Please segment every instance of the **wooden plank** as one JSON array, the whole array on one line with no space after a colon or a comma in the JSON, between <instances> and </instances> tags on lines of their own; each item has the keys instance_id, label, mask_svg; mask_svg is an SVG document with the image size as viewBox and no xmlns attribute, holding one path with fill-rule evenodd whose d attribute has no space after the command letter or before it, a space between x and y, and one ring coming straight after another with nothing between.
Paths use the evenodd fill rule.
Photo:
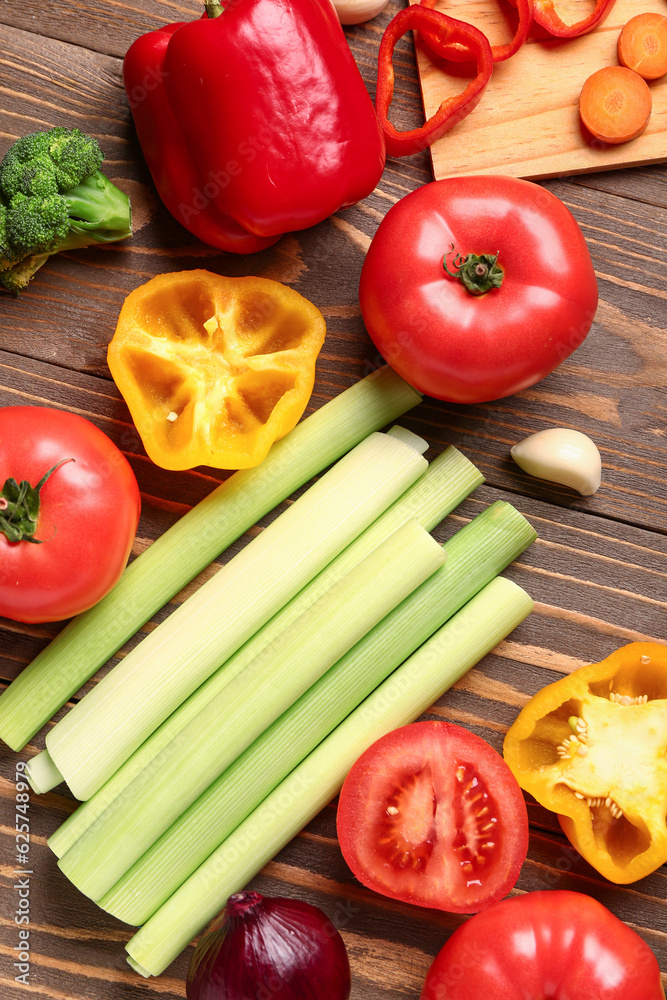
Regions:
<instances>
[{"instance_id":1,"label":"wooden plank","mask_svg":"<svg viewBox=\"0 0 667 1000\"><path fill-rule=\"evenodd\" d=\"M480 173L501 173L533 179L659 162L666 160L667 112L667 78L652 83L653 111L645 132L632 142L611 146L589 136L579 123L578 102L582 84L592 72L606 65L617 65L616 48L620 28L638 11L636 0L617 0L605 22L589 34L570 40L557 40L539 28L533 29L527 43L509 60L496 64L490 81L476 110L431 148L435 177ZM444 99L459 92L469 82L459 65L432 60L422 45L418 45L418 63L427 117L433 115ZM489 4L488 0L451 0L437 8L456 18L471 22L485 32L493 44L509 38L514 29L504 4ZM591 7L571 0L557 6L567 24L581 18ZM664 13L663 0L643 0L641 11Z\"/></svg>"},{"instance_id":2,"label":"wooden plank","mask_svg":"<svg viewBox=\"0 0 667 1000\"><path fill-rule=\"evenodd\" d=\"M596 174L577 175L571 179L575 185L614 194L627 200L634 200L662 208L667 207L667 173L662 166L652 167L648 166L634 169L627 168L621 172L612 171Z\"/></svg>"},{"instance_id":3,"label":"wooden plank","mask_svg":"<svg viewBox=\"0 0 667 1000\"><path fill-rule=\"evenodd\" d=\"M661 308L660 288L649 288L662 280L659 270L646 276L642 291L629 294L626 279L604 281L597 322L581 349L539 385L507 399L472 407L427 400L405 419L408 425L428 438L439 449L452 440L465 450L494 485L661 531L667 531L667 485L665 481L667 412L664 402L667 379L662 326L643 319L641 310L647 301L656 310ZM186 505L196 502L221 476L207 469L179 479L177 498L173 492L174 475L154 468L147 460L117 389L108 379L60 372L45 360L54 356L75 366L79 357L89 359L88 367L106 373L103 343L93 341L99 334L71 301L71 328L53 329L40 297L32 297L39 284L18 300L0 297L0 318L6 308L0 343L14 350L41 354L44 360L31 362L8 351L0 357L0 399L4 402L67 405L97 420L129 456L143 490ZM330 223L330 238L304 234L317 265L305 273L298 289L322 308L328 324L329 335L319 359L312 409L382 362L365 334L356 299L355 269L363 257L361 242L369 236L358 227L373 221L359 208L348 210ZM509 447L534 431L553 425L571 426L591 435L601 449L603 460L603 488L592 498L581 498L572 491L530 478L509 460ZM592 208L585 189L562 185L588 236L620 220L619 200L609 195L607 206ZM621 262L622 248L632 244L625 234L639 231L643 241L652 222L647 208L645 221L623 225L618 236L600 235L605 255L612 251ZM351 279L331 282L322 278L326 249L349 258ZM48 328L35 338L30 319L24 337L12 318L17 305ZM289 257L274 258L272 273L290 268Z\"/></svg>"},{"instance_id":4,"label":"wooden plank","mask_svg":"<svg viewBox=\"0 0 667 1000\"><path fill-rule=\"evenodd\" d=\"M338 926L349 947L354 976L353 997L381 1000L415 996L431 959L446 937L464 918L385 899L359 886L345 865L337 845L334 808L328 807L252 881L253 887L265 893L298 896L324 909ZM31 797L31 935L33 968L39 978L34 988L55 1000L107 996L119 989L131 996L181 997L190 948L159 978L140 983L123 965L122 946L132 932L98 909L64 882L44 841L71 808L70 802L57 791L43 798ZM536 615L532 617L426 715L465 724L500 748L504 726L497 726L500 702L507 708L510 722L518 709L514 697L498 696L500 684L506 693L512 686L508 678L524 677L529 661L534 673L528 684L530 691L580 662L578 654L588 651L581 638L591 626L591 617L576 610L566 626L581 630L572 647L563 638L563 620L551 622L558 649L545 661L537 651ZM601 879L570 847L556 828L549 828L533 814L529 854L514 892L561 888L589 893L633 925L654 949L663 969L667 969L667 874L665 867L635 886L613 886ZM0 795L5 806L13 800L14 756L5 749L0 752ZM612 626L615 635L603 634L592 641L602 656L606 641L613 645L627 637ZM8 899L17 878L10 863L0 873ZM580 516L592 549L605 547L602 534L593 539L589 517ZM13 829L1 828L4 859L11 861ZM20 991L5 974L2 997L20 1000ZM473 513L481 501L468 501L466 514ZM492 678L499 665L504 680ZM6 941L12 931L5 919ZM543 559L536 546L530 552Z\"/></svg>"},{"instance_id":5,"label":"wooden plank","mask_svg":"<svg viewBox=\"0 0 667 1000\"><path fill-rule=\"evenodd\" d=\"M451 440L482 466L489 480L436 532L441 541L493 499L509 499L533 521L541 538L508 572L538 599L534 614L427 714L466 725L500 749L504 733L527 698L542 685L634 638L665 638L666 530L664 308L667 248L665 167L550 182L546 184L568 204L586 233L600 281L601 305L595 327L582 349L543 383L513 399L468 409L426 400L405 422L425 434L435 454ZM427 154L390 162L374 195L307 233L287 237L268 253L238 259L204 248L173 222L157 200L136 142L121 85L119 58L136 35L177 17L194 17L200 4L166 0L66 0L54 7L26 0L0 8L0 154L15 136L51 124L75 124L101 138L111 176L131 192L140 226L133 241L105 250L82 251L51 261L20 301L0 295L0 405L28 402L61 406L89 417L110 435L128 456L142 488L143 510L135 554L225 477L212 469L172 474L149 464L105 364L105 351L124 294L155 273L202 265L227 274L261 273L291 283L323 309L329 326L310 409L320 405L381 362L364 331L357 303L358 278L365 251L388 207L431 177ZM384 899L364 889L353 879L338 849L332 803L252 883L261 892L297 896L323 908L340 928L352 957L354 1000L408 1000L418 996L429 961L461 918ZM101 911L66 883L44 841L76 805L62 787L42 797L31 796L31 993L39 1000L134 1000L182 998L190 949L160 978L143 981L124 964L123 943L133 932ZM616 887L601 880L567 845L552 814L530 802L530 852L516 889L573 888L596 896L641 933L656 952L667 980L666 867L634 886ZM507 458L510 443L553 422L590 432L603 451L604 487L595 498L585 499L525 477ZM44 746L42 732L21 756L0 748L0 875L4 903L0 911L0 992L4 1000L23 1000L27 989L13 980L17 896L14 857L14 763ZM0 679L9 680L57 632L59 625L27 626L0 621ZM391 116L404 128L421 120L411 39L405 38L396 51L397 93ZM368 87L374 89L376 51L382 29L402 4L394 0L380 19L346 32ZM182 593L154 619L159 621L185 598Z\"/></svg>"},{"instance_id":6,"label":"wooden plank","mask_svg":"<svg viewBox=\"0 0 667 1000\"><path fill-rule=\"evenodd\" d=\"M122 59L132 42L140 35L175 21L190 21L198 18L204 9L200 0L109 0L91 0L84 4L77 0L63 0L56 6L44 5L35 0L23 0L22 4L6 4L0 8L0 25L47 37ZM384 12L368 23L343 28L362 75L373 98L377 69L377 51L381 35L390 18L402 8L401 0L391 0ZM419 82L416 77L412 40L405 38L396 47L396 109L404 128L417 124L421 115ZM412 163L428 161L427 153L412 159Z\"/></svg>"},{"instance_id":7,"label":"wooden plank","mask_svg":"<svg viewBox=\"0 0 667 1000\"><path fill-rule=\"evenodd\" d=\"M49 40L39 61L49 69L48 105L70 107L66 121L92 131L101 122L103 144L110 156L109 173L131 192L140 229L130 242L61 255L48 263L21 299L0 295L0 348L108 377L104 353L125 293L156 273L201 265L226 274L259 273L289 282L324 310L330 334L318 367L318 385L343 365L360 374L378 361L357 309L357 280L366 247L388 207L426 178L408 164L391 162L377 191L358 207L344 210L314 230L284 237L276 250L248 258L224 256L199 244L174 222L155 197L127 120L119 110L123 101L117 61ZM630 222L618 197L561 182L550 182L553 189L569 204L588 238L601 285L602 301L592 333L579 351L539 386L502 403L473 409L446 410L456 432L476 437L475 428L509 408L520 416L521 428L492 443L499 484L507 484L507 442L557 417L594 436L613 430L609 458L613 496L602 493L591 502L565 496L569 501L640 524L641 512L624 495L629 477L637 470L651 513L648 525L666 528L664 490L654 484L646 465L659 470L664 457L664 412L659 399L667 382L662 348L667 212L639 204ZM59 65L106 82L99 98L101 117L70 103L73 94L56 72ZM20 117L35 86L26 54L26 32L6 30L6 49L23 68L24 95L13 97L18 132L37 125ZM329 262L336 256L347 261L345 269L332 269ZM525 481L521 488L542 490L532 481Z\"/></svg>"},{"instance_id":8,"label":"wooden plank","mask_svg":"<svg viewBox=\"0 0 667 1000\"><path fill-rule=\"evenodd\" d=\"M519 709L535 691L576 667L601 659L626 642L648 639L667 640L664 625L667 602L667 542L663 536L576 511L566 511L543 502L507 494L485 484L444 521L433 534L444 544L453 532L495 500L508 499L534 524L539 538L505 574L529 591L538 606L511 641L506 642L480 667L468 675L447 695L445 717L466 724L500 750L504 733ZM11 680L59 628L54 625L21 627L0 618L0 678ZM156 517L153 503L146 504L140 526L141 548L165 526ZM153 621L158 623L210 575L204 573L192 586L180 594ZM228 550L228 557L252 537L252 531ZM141 639L141 634L124 646L121 656ZM30 744L33 751L43 746L43 735ZM83 693L108 671L103 669L83 690ZM511 663L518 660L523 666L514 676ZM268 523L273 514L260 523Z\"/></svg>"},{"instance_id":9,"label":"wooden plank","mask_svg":"<svg viewBox=\"0 0 667 1000\"><path fill-rule=\"evenodd\" d=\"M132 132L120 82L118 59L5 27L1 39L0 79L13 130L1 140L6 148L13 135L49 124L50 110L61 109L53 120L97 133L109 158L107 168L113 179L132 194L138 229L132 241L60 255L47 263L21 299L0 294L0 349L109 379L105 354L124 297L130 289L158 273L201 265L222 274L263 274L291 284L323 310L330 331L318 364L314 404L332 396L345 383L345 372L356 378L382 362L365 332L358 307L358 279L366 248L389 206L428 179L423 160L390 161L378 189L360 205L342 211L312 230L285 236L273 250L247 257L224 255L197 242L171 218L156 197ZM587 237L600 283L601 300L595 325L583 346L541 384L508 400L477 407L456 407L431 401L419 411L424 423L441 429L434 441L441 446L446 436L463 444L494 484L640 525L667 531L667 499L665 495L665 394L667 367L663 348L667 209L638 201L629 214L623 197L560 180L546 183L570 207ZM596 497L587 500L527 478L508 462L509 447L524 435L557 422L588 432L604 451L604 487ZM2 382L12 394L18 387L28 401L36 393L29 368L21 375L5 363ZM125 425L123 447L137 456L142 452L114 387L99 388L111 398ZM70 81L79 75L86 83L87 101L81 101ZM137 458L142 488L149 467ZM407 51L399 56L408 73L410 57ZM405 103L414 110L406 83ZM363 44L371 52L372 40L368 33ZM345 267L332 266L333 260L345 260ZM67 405L68 388L59 397Z\"/></svg>"},{"instance_id":10,"label":"wooden plank","mask_svg":"<svg viewBox=\"0 0 667 1000\"><path fill-rule=\"evenodd\" d=\"M0 291L0 348L108 377L105 355L124 296L134 287L158 273L201 267L230 275L257 274L297 285L321 307L356 301L362 249L357 248L358 266L334 270L330 263L334 251L349 252L349 227L344 234L329 219L313 230L284 236L276 248L249 257L227 254L201 244L171 217L158 199L135 136L121 80L121 60L6 26L0 34L0 93L6 113L0 124L0 156L19 135L54 125L76 126L98 138L106 156L104 170L132 198L135 232L131 241L62 254L49 261L19 300ZM367 230L372 230L394 199L430 178L426 153L405 165L390 166L386 173L388 194L381 189L366 202L373 216L363 216ZM359 57L365 72L373 76L377 40L370 31L359 35ZM418 86L414 78L405 83L405 106L418 101ZM363 343L363 328L357 311L355 328ZM325 288L322 279L326 272L330 280ZM80 79L80 93L71 81ZM58 23L67 23L62 13ZM306 253L312 263L303 263Z\"/></svg>"},{"instance_id":11,"label":"wooden plank","mask_svg":"<svg viewBox=\"0 0 667 1000\"><path fill-rule=\"evenodd\" d=\"M539 501L514 497L511 501L533 521L541 537L506 574L531 591L538 602L534 614L425 715L464 725L501 750L503 735L528 697L545 684L584 663L598 659L625 642L645 638L665 639L664 624L667 551L662 536L576 511L564 511ZM389 902L356 885L336 846L333 809L327 809L251 883L258 891L298 896L319 905L337 921L349 947L354 973L354 997L387 1000L415 995L431 957L460 918ZM189 952L179 958L163 977L139 986L123 966L122 947L130 932L66 885L43 841L72 810L71 796L59 788L45 797L31 799L34 922L34 964L43 994L56 1000L106 996L106 990L122 988L131 995L181 996ZM641 883L641 907L636 903L637 888L608 886L568 846L547 812L533 813L530 853L516 891L565 887L593 894L625 919L633 921L667 968L667 920L664 869ZM507 494L484 485L435 532L442 541L489 503ZM16 755L0 749L1 795L11 796L10 781ZM0 632L2 676L11 676L16 665ZM19 757L23 760L43 747L43 733ZM152 532L150 507L142 520L142 535ZM6 981L7 1000L20 1000L18 989ZM91 379L70 373L73 388ZM4 871L7 895L16 882Z\"/></svg>"},{"instance_id":12,"label":"wooden plank","mask_svg":"<svg viewBox=\"0 0 667 1000\"><path fill-rule=\"evenodd\" d=\"M141 34L175 21L195 19L202 11L204 6L196 0L123 0L88 0L84 3L74 0L64 0L56 5L43 4L36 0L24 0L19 4L4 4L0 10L0 23L29 32L67 42L73 42L87 49L122 57L133 40Z\"/></svg>"}]
</instances>

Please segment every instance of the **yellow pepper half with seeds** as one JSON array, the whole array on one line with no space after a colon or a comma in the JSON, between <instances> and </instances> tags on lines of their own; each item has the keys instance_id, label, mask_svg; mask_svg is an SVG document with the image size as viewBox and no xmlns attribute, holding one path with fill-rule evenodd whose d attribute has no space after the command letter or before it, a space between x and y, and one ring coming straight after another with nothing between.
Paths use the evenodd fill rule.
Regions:
<instances>
[{"instance_id":1,"label":"yellow pepper half with seeds","mask_svg":"<svg viewBox=\"0 0 667 1000\"><path fill-rule=\"evenodd\" d=\"M298 423L312 393L316 359L325 337L325 321L317 308L300 294L277 281L256 277L227 277L200 269L157 276L127 295L107 354L110 371L126 402L149 457L162 468L180 470L202 465L226 469L250 468L261 462L274 441L283 437Z\"/></svg>"},{"instance_id":2,"label":"yellow pepper half with seeds","mask_svg":"<svg viewBox=\"0 0 667 1000\"><path fill-rule=\"evenodd\" d=\"M563 830L577 851L602 875L619 885L633 882L653 872L667 860L667 645L637 642L626 645L601 662L581 668L539 692L528 702L507 734L504 744L504 757L521 787L547 808L557 813Z\"/></svg>"}]
</instances>

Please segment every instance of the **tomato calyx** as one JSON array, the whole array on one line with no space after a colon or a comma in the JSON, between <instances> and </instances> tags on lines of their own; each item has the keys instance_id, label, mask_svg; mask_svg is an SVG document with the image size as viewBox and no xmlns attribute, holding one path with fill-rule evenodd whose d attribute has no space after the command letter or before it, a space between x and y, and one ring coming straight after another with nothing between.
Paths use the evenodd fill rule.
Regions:
<instances>
[{"instance_id":1,"label":"tomato calyx","mask_svg":"<svg viewBox=\"0 0 667 1000\"><path fill-rule=\"evenodd\" d=\"M499 288L502 284L504 276L504 270L497 264L498 254L471 254L464 255L456 251L454 244L450 244L450 250L444 255L442 263L445 271L449 276L459 279L469 293L477 296L482 295L494 288ZM453 253L452 265L456 270L450 270L447 264L447 257Z\"/></svg>"},{"instance_id":2,"label":"tomato calyx","mask_svg":"<svg viewBox=\"0 0 667 1000\"><path fill-rule=\"evenodd\" d=\"M19 483L13 477L6 480L0 494L0 533L4 534L9 542L16 543L25 541L40 545L43 541L34 537L39 517L41 489L53 473L62 465L76 459L70 458L63 460L48 470L34 488L26 479Z\"/></svg>"}]
</instances>

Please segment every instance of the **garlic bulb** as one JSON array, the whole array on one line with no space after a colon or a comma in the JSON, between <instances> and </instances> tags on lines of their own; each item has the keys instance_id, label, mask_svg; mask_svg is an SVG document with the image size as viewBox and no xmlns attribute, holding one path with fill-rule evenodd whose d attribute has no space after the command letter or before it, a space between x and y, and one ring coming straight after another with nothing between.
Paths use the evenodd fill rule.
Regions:
<instances>
[{"instance_id":1,"label":"garlic bulb","mask_svg":"<svg viewBox=\"0 0 667 1000\"><path fill-rule=\"evenodd\" d=\"M387 6L388 0L332 0L340 21L344 25L349 25L362 23L368 21L373 18L378 14Z\"/></svg>"},{"instance_id":2,"label":"garlic bulb","mask_svg":"<svg viewBox=\"0 0 667 1000\"><path fill-rule=\"evenodd\" d=\"M590 437L578 431L564 428L550 428L533 434L511 448L511 455L514 460L524 471L533 476L571 487L585 496L594 494L601 484L601 458L597 447Z\"/></svg>"}]
</instances>

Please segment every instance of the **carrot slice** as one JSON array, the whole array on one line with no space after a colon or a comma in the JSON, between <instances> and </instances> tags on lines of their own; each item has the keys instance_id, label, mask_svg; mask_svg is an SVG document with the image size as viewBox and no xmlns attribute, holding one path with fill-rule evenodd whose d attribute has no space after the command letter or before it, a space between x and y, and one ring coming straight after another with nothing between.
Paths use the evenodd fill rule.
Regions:
<instances>
[{"instance_id":1,"label":"carrot slice","mask_svg":"<svg viewBox=\"0 0 667 1000\"><path fill-rule=\"evenodd\" d=\"M637 137L646 127L651 112L652 102L650 89L644 79L630 69L620 66L607 66L593 73L585 82L580 95L579 108L582 121L594 137L608 144L619 144Z\"/></svg>"},{"instance_id":2,"label":"carrot slice","mask_svg":"<svg viewBox=\"0 0 667 1000\"><path fill-rule=\"evenodd\" d=\"M646 80L658 79L667 73L667 17L657 13L646 12L633 17L624 25L618 40L618 59L621 64L637 73Z\"/></svg>"}]
</instances>

